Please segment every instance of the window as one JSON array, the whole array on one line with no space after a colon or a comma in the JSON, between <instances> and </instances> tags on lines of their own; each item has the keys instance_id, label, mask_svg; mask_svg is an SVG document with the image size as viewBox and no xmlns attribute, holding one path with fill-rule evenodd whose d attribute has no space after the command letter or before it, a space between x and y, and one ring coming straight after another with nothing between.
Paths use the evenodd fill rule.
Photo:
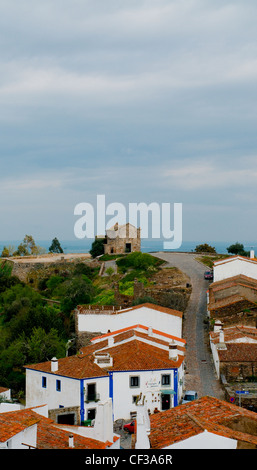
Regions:
<instances>
[{"instance_id":1,"label":"window","mask_svg":"<svg viewBox=\"0 0 257 470\"><path fill-rule=\"evenodd\" d=\"M61 391L61 381L60 380L56 380L56 391Z\"/></svg>"},{"instance_id":2,"label":"window","mask_svg":"<svg viewBox=\"0 0 257 470\"><path fill-rule=\"evenodd\" d=\"M139 387L140 383L139 376L131 376L130 379L130 387Z\"/></svg>"},{"instance_id":3,"label":"window","mask_svg":"<svg viewBox=\"0 0 257 470\"><path fill-rule=\"evenodd\" d=\"M170 374L165 374L163 375L162 376L162 385L170 385Z\"/></svg>"},{"instance_id":4,"label":"window","mask_svg":"<svg viewBox=\"0 0 257 470\"><path fill-rule=\"evenodd\" d=\"M88 409L87 412L87 419L93 420L94 418L95 420L96 414L96 409L94 408L90 409Z\"/></svg>"},{"instance_id":5,"label":"window","mask_svg":"<svg viewBox=\"0 0 257 470\"><path fill-rule=\"evenodd\" d=\"M87 384L87 394L86 401L96 401L96 383L91 383Z\"/></svg>"},{"instance_id":6,"label":"window","mask_svg":"<svg viewBox=\"0 0 257 470\"><path fill-rule=\"evenodd\" d=\"M46 377L42 377L42 387L45 388L46 388L47 384L47 380Z\"/></svg>"}]
</instances>

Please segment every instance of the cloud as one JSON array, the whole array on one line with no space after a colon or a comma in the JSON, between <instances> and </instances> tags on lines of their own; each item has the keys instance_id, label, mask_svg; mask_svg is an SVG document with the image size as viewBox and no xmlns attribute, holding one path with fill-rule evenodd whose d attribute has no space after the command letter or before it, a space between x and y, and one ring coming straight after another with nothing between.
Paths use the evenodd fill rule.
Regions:
<instances>
[{"instance_id":1,"label":"cloud","mask_svg":"<svg viewBox=\"0 0 257 470\"><path fill-rule=\"evenodd\" d=\"M40 228L40 216L36 214L37 205L44 214L44 227L63 223L57 213L68 220L75 204L84 200L91 202L97 194L105 193L109 202L150 201L180 202L201 207L198 224L205 224L207 212L216 222L220 205L220 216L225 222L236 213L242 214L247 203L252 209L256 194L256 140L257 96L256 23L257 4L253 1L201 0L97 0L27 1L2 0L0 10L0 81L1 161L0 192L12 212L29 224L31 209ZM2 223L11 235L15 229L6 208L1 207Z\"/></svg>"},{"instance_id":2,"label":"cloud","mask_svg":"<svg viewBox=\"0 0 257 470\"><path fill-rule=\"evenodd\" d=\"M208 161L208 158L201 160L197 160L193 163L189 162L180 166L163 171L163 178L168 182L170 182L178 188L182 189L183 188L185 192L197 189L214 189L218 190L224 188L235 188L241 190L242 188L246 189L250 187L255 187L257 178L257 168L255 163L255 168L241 168L225 167L212 161Z\"/></svg>"}]
</instances>

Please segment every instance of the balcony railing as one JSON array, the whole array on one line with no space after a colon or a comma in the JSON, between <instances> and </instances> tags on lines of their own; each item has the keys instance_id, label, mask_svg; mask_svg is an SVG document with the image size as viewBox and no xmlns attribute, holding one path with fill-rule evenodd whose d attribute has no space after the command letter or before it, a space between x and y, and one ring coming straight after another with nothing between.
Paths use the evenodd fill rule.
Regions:
<instances>
[{"instance_id":1,"label":"balcony railing","mask_svg":"<svg viewBox=\"0 0 257 470\"><path fill-rule=\"evenodd\" d=\"M87 403L91 402L95 402L100 401L100 394L98 393L88 393L90 394L85 394L85 402Z\"/></svg>"}]
</instances>

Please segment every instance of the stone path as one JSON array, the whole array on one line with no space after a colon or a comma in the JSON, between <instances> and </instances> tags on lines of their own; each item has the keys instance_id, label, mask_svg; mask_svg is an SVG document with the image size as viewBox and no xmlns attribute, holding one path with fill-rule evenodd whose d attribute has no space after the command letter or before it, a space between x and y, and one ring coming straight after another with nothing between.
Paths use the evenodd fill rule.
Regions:
<instances>
[{"instance_id":1,"label":"stone path","mask_svg":"<svg viewBox=\"0 0 257 470\"><path fill-rule=\"evenodd\" d=\"M196 255L193 253L175 253L169 252L161 253L152 253L152 254L166 261L168 266L175 266L185 273L190 277L192 287L192 291L188 305L184 314L183 325L183 337L187 343L186 359L185 388L188 390L196 390L199 397L207 395L213 396L224 400L224 393L221 385L216 376L212 357L209 345L209 338L206 321L207 315L207 302L206 293L210 282L204 279L204 272L207 268L195 259Z\"/></svg>"},{"instance_id":2,"label":"stone path","mask_svg":"<svg viewBox=\"0 0 257 470\"><path fill-rule=\"evenodd\" d=\"M110 275L105 271L109 268L112 268L113 272L113 274L116 274L117 273L117 269L116 260L107 260L109 261L105 261L105 265L104 270L102 276L106 276Z\"/></svg>"}]
</instances>

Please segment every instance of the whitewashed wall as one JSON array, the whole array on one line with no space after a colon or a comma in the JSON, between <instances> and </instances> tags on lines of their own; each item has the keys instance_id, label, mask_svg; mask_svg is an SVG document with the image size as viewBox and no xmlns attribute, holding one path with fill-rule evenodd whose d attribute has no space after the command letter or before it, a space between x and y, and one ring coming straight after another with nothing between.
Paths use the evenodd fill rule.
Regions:
<instances>
[{"instance_id":1,"label":"whitewashed wall","mask_svg":"<svg viewBox=\"0 0 257 470\"><path fill-rule=\"evenodd\" d=\"M100 378L96 378L84 379L83 383L85 390L85 400L86 398L87 384L96 384L96 392L99 396L99 402L90 402L88 403L84 402L85 418L86 421L87 417L87 411L88 409L97 408L99 403L107 402L109 398L109 377L102 377Z\"/></svg>"},{"instance_id":2,"label":"whitewashed wall","mask_svg":"<svg viewBox=\"0 0 257 470\"><path fill-rule=\"evenodd\" d=\"M210 345L213 358L213 360L217 376L218 380L220 377L220 364L219 357L216 345L211 341L210 340Z\"/></svg>"},{"instance_id":3,"label":"whitewashed wall","mask_svg":"<svg viewBox=\"0 0 257 470\"><path fill-rule=\"evenodd\" d=\"M221 264L215 264L213 268L214 277L213 281L215 282L235 276L241 274L257 280L257 263L253 261L241 258L234 258L234 259L224 262L224 260L219 263Z\"/></svg>"},{"instance_id":4,"label":"whitewashed wall","mask_svg":"<svg viewBox=\"0 0 257 470\"><path fill-rule=\"evenodd\" d=\"M84 331L107 333L108 330L113 331L139 324L149 327L150 326L155 329L182 338L182 318L178 316L173 315L158 311L144 306L144 307L135 309L135 310L124 311L120 313L110 315L104 314L78 314L78 333L86 332Z\"/></svg>"},{"instance_id":5,"label":"whitewashed wall","mask_svg":"<svg viewBox=\"0 0 257 470\"><path fill-rule=\"evenodd\" d=\"M11 438L4 442L0 442L0 449L29 449L28 445L35 447L36 447L37 443L37 424L32 425L26 428L22 431L16 434ZM27 445L23 445L25 442Z\"/></svg>"},{"instance_id":6,"label":"whitewashed wall","mask_svg":"<svg viewBox=\"0 0 257 470\"><path fill-rule=\"evenodd\" d=\"M188 439L186 439L175 444L165 447L165 449L237 449L237 440L232 439L214 434L207 431L201 433Z\"/></svg>"},{"instance_id":7,"label":"whitewashed wall","mask_svg":"<svg viewBox=\"0 0 257 470\"><path fill-rule=\"evenodd\" d=\"M151 371L137 371L115 372L113 375L113 406L114 420L122 418L126 419L130 419L130 412L137 412L137 405L132 401L132 397L141 394L146 396L146 408L153 412L156 407L160 410L161 408L161 403L160 390L165 389L174 389L174 374L173 369L165 370ZM129 383L129 378L132 376L140 376L140 383L139 387L130 388ZM164 374L171 374L171 383L167 386L161 384L161 376ZM171 403L170 407L173 407L174 400L171 394Z\"/></svg>"},{"instance_id":8,"label":"whitewashed wall","mask_svg":"<svg viewBox=\"0 0 257 470\"><path fill-rule=\"evenodd\" d=\"M26 369L26 407L31 407L44 404L47 404L49 409L59 408L60 405L65 407L68 406L80 406L80 381L48 373ZM56 380L61 380L61 392L56 391ZM42 387L42 378L43 376L47 378L47 384L46 388Z\"/></svg>"}]
</instances>

